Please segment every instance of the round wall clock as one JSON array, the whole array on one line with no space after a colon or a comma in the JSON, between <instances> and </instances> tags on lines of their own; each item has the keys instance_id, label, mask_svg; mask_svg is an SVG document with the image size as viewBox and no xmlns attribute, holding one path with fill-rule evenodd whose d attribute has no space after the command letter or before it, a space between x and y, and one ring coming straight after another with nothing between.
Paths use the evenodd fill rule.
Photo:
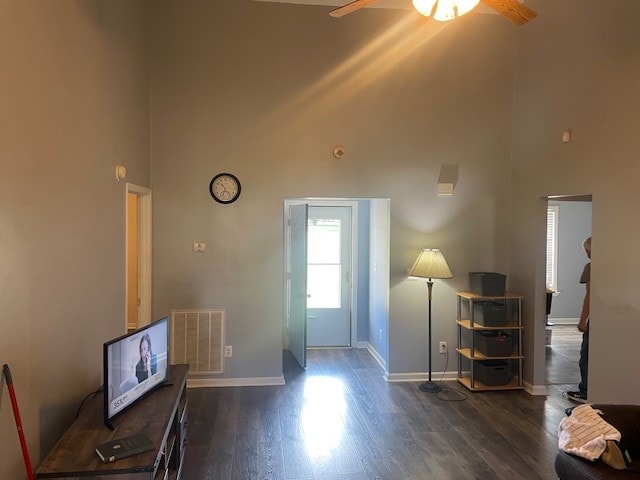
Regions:
<instances>
[{"instance_id":1,"label":"round wall clock","mask_svg":"<svg viewBox=\"0 0 640 480\"><path fill-rule=\"evenodd\" d=\"M228 204L237 200L241 192L241 183L235 175L228 173L219 173L212 178L209 188L210 193L214 200L223 204Z\"/></svg>"}]
</instances>

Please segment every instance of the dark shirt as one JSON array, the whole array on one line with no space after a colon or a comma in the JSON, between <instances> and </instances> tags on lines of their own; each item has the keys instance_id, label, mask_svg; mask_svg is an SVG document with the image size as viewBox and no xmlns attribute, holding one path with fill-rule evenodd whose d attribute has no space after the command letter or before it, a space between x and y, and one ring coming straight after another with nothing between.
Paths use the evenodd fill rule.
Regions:
<instances>
[{"instance_id":1,"label":"dark shirt","mask_svg":"<svg viewBox=\"0 0 640 480\"><path fill-rule=\"evenodd\" d=\"M583 284L590 283L590 268L591 264L590 262L586 264L580 277L579 283Z\"/></svg>"},{"instance_id":2,"label":"dark shirt","mask_svg":"<svg viewBox=\"0 0 640 480\"><path fill-rule=\"evenodd\" d=\"M144 367L141 359L136 366L136 376L138 380L138 383L140 383L148 378L148 371ZM157 356L153 353L150 360L151 366L151 375L155 374L157 371Z\"/></svg>"}]
</instances>

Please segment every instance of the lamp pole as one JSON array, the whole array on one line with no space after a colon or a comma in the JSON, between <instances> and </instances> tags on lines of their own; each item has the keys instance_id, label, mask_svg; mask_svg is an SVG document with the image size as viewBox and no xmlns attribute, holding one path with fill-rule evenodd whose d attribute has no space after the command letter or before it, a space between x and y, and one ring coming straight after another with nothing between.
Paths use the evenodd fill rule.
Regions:
<instances>
[{"instance_id":1,"label":"lamp pole","mask_svg":"<svg viewBox=\"0 0 640 480\"><path fill-rule=\"evenodd\" d=\"M419 389L425 392L436 392L440 391L440 387L432 381L432 312L431 308L432 304L432 292L433 282L431 278L428 278L427 282L428 298L428 381L420 384Z\"/></svg>"},{"instance_id":2,"label":"lamp pole","mask_svg":"<svg viewBox=\"0 0 640 480\"><path fill-rule=\"evenodd\" d=\"M409 276L423 278L427 278L428 300L428 380L419 385L419 389L425 392L435 393L442 389L432 380L432 296L433 278L442 279L452 278L453 276L449 267L444 257L439 249L428 249L423 249L411 268L408 271Z\"/></svg>"}]
</instances>

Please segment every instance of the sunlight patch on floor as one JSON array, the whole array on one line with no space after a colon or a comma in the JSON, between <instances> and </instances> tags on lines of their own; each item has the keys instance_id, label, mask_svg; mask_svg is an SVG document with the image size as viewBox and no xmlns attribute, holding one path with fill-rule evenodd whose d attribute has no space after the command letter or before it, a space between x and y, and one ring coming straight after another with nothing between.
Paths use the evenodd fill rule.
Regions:
<instances>
[{"instance_id":1,"label":"sunlight patch on floor","mask_svg":"<svg viewBox=\"0 0 640 480\"><path fill-rule=\"evenodd\" d=\"M317 461L330 456L333 450L339 446L344 432L344 416L346 408L346 391L344 383L335 377L319 376L307 379L304 389L304 398L301 417L305 438L306 448L310 458Z\"/></svg>"}]
</instances>

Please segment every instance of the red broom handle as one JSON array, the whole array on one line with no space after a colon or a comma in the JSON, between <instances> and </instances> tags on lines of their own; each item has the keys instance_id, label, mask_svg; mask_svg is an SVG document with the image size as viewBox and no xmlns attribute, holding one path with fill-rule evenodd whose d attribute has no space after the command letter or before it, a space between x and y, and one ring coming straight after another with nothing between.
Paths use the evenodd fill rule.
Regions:
<instances>
[{"instance_id":1,"label":"red broom handle","mask_svg":"<svg viewBox=\"0 0 640 480\"><path fill-rule=\"evenodd\" d=\"M21 446L25 467L27 472L28 480L35 480L35 478L29 455L23 430L15 392L9 367L6 363L3 367L3 372L8 388L16 425Z\"/></svg>"}]
</instances>

